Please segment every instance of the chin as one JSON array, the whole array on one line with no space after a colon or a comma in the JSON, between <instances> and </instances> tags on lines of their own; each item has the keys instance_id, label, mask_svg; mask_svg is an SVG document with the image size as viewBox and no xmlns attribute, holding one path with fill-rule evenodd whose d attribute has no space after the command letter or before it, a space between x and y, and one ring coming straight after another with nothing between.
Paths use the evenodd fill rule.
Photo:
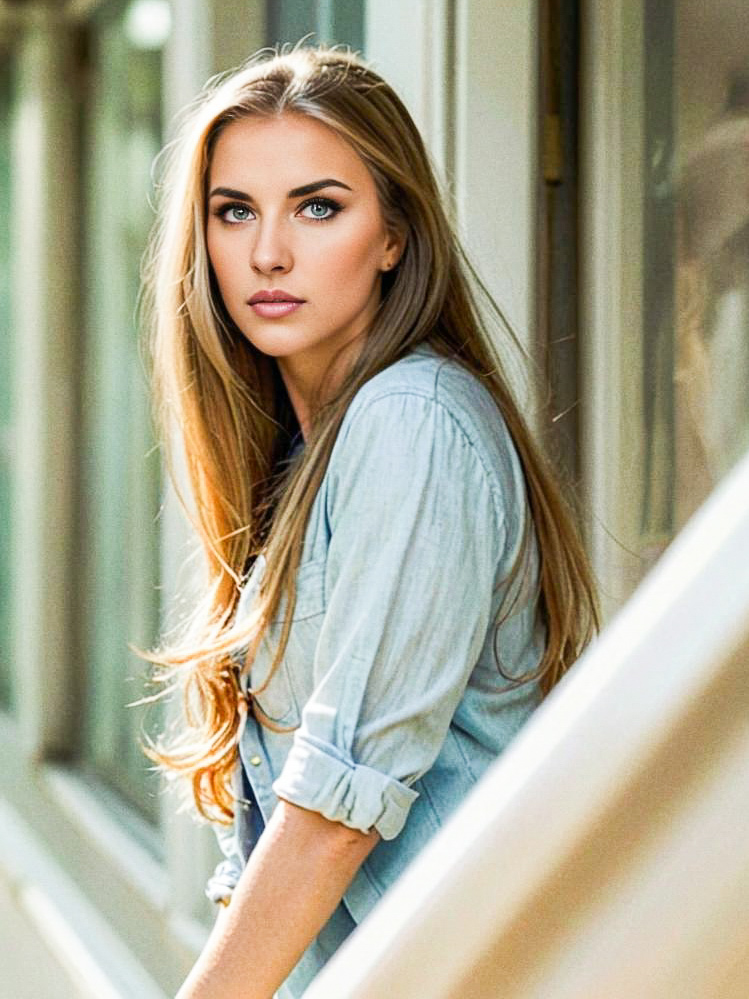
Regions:
<instances>
[{"instance_id":1,"label":"chin","mask_svg":"<svg viewBox=\"0 0 749 999\"><path fill-rule=\"evenodd\" d=\"M284 336L280 330L274 335L262 335L255 332L242 331L246 339L261 353L274 358L281 358L291 356L303 350L309 345L304 343L300 343L299 338L289 335Z\"/></svg>"}]
</instances>

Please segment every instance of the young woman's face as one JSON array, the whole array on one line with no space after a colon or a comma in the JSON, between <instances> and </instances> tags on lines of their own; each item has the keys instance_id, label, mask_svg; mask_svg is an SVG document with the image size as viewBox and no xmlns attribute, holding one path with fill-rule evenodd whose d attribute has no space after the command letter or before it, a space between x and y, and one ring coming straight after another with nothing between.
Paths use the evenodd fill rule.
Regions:
<instances>
[{"instance_id":1,"label":"young woman's face","mask_svg":"<svg viewBox=\"0 0 749 999\"><path fill-rule=\"evenodd\" d=\"M225 307L239 330L262 352L279 359L279 364L310 383L324 372L338 349L352 342L369 324L379 303L381 271L397 262L397 243L386 230L372 174L352 147L321 122L294 113L271 119L249 117L230 123L221 133L215 145L209 172L207 219L207 249Z\"/></svg>"}]
</instances>

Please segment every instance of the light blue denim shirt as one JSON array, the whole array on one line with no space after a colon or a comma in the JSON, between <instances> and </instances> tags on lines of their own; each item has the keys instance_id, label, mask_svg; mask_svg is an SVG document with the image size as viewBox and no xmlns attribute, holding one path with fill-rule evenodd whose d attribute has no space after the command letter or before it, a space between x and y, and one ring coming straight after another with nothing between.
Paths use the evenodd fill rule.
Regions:
<instances>
[{"instance_id":1,"label":"light blue denim shirt","mask_svg":"<svg viewBox=\"0 0 749 999\"><path fill-rule=\"evenodd\" d=\"M218 835L226 857L206 889L213 900L229 896L279 797L361 831L376 828L382 839L361 867L333 917L303 957L278 996L299 997L319 969L433 835L520 728L541 697L535 681L515 686L503 679L496 665L495 647L506 674L531 674L544 650L545 632L532 598L522 599L496 635L492 627L529 519L522 469L509 432L490 394L469 371L423 346L375 376L360 389L347 411L309 519L288 646L280 668L257 699L262 711L287 732L276 732L249 718L242 733L236 778L237 814L233 830ZM283 607L252 664L250 683L257 689L265 680L285 611ZM244 587L236 614L239 622L248 613L266 567L261 555ZM531 530L531 584L538 574L535 536Z\"/></svg>"}]
</instances>

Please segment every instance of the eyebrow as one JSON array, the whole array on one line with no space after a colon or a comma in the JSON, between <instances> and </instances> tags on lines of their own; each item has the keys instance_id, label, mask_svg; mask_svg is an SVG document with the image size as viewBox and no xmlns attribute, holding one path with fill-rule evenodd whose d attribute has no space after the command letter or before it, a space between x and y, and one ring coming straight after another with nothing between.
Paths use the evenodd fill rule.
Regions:
<instances>
[{"instance_id":1,"label":"eyebrow","mask_svg":"<svg viewBox=\"0 0 749 999\"><path fill-rule=\"evenodd\" d=\"M352 190L349 186L342 182L331 178L326 178L293 189L289 191L287 196L289 199L306 196L328 187L339 187L350 191ZM210 193L209 197L220 196L251 202L254 199L247 193L233 189L224 187L216 187Z\"/></svg>"}]
</instances>

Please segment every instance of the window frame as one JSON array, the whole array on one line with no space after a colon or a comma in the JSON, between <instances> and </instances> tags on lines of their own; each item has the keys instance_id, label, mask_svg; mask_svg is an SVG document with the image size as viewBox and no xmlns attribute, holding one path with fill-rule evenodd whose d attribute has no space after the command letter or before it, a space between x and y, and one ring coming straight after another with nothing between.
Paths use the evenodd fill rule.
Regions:
<instances>
[{"instance_id":1,"label":"window frame","mask_svg":"<svg viewBox=\"0 0 749 999\"><path fill-rule=\"evenodd\" d=\"M536 309L536 239L538 156L538 15L534 5L514 0L508 3L485 5L467 0L455 0L455 53L454 170L458 226L469 251L478 262L489 289L508 316L530 358L538 356ZM527 407L533 422L537 399L530 397ZM487 107L487 93L494 98Z\"/></svg>"},{"instance_id":2,"label":"window frame","mask_svg":"<svg viewBox=\"0 0 749 999\"><path fill-rule=\"evenodd\" d=\"M152 647L157 637L160 599L158 556L158 515L162 475L150 428L150 406L143 368L136 307L139 263L133 251L141 258L146 234L140 230L151 222L147 189L138 196L123 184L113 186L119 163L132 159L130 140L139 126L143 146L156 122L144 130L142 106L134 116L131 77L137 59L148 59L146 81L162 61L160 54L132 52L123 29L128 0L118 0L100 8L87 22L87 57L80 68L89 82L82 104L80 213L83 224L80 242L81 326L78 389L80 399L78 489L79 564L82 578L77 609L82 717L75 753L77 767L111 788L155 826L159 823L158 781L148 774L149 763L138 748L139 729L144 720L144 710L127 706L144 695L146 664L127 646ZM143 150L135 146L140 158L130 166L148 182ZM149 156L151 162L161 144L161 134ZM156 105L160 116L160 78ZM139 79L138 92L148 93Z\"/></svg>"},{"instance_id":3,"label":"window frame","mask_svg":"<svg viewBox=\"0 0 749 999\"><path fill-rule=\"evenodd\" d=\"M642 330L643 282L645 111L644 69L645 52L643 0L631 4L618 0L604 7L585 0L581 12L581 234L580 269L581 337L582 468L588 532L588 547L601 592L604 617L610 617L627 599L671 539L643 533L639 508L631 499L644 493L644 440L640 409L644 358Z\"/></svg>"},{"instance_id":4,"label":"window frame","mask_svg":"<svg viewBox=\"0 0 749 999\"><path fill-rule=\"evenodd\" d=\"M0 389L2 404L0 408L0 593L4 594L0 600L0 709L13 713L16 707L16 682L12 667L10 609L8 597L10 587L13 522L11 494L11 473L14 439L13 414L13 366L14 350L11 266L12 258L10 212L12 175L11 158L11 116L14 103L10 51L6 40L0 35L0 154L2 158L0 181L0 237L3 241L1 269L2 292L0 296L0 334L3 338L3 361L0 376L5 382Z\"/></svg>"}]
</instances>

